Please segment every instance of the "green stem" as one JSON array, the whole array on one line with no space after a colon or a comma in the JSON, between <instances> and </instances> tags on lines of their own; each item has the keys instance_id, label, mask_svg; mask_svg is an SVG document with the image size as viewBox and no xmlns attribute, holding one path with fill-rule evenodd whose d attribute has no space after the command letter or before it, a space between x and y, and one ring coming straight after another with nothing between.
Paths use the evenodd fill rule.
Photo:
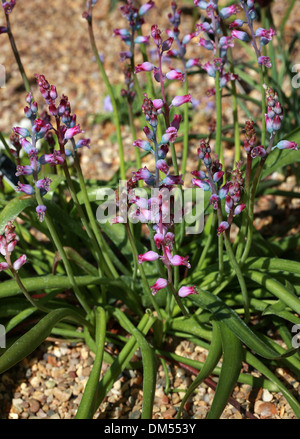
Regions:
<instances>
[{"instance_id":1,"label":"green stem","mask_svg":"<svg viewBox=\"0 0 300 439\"><path fill-rule=\"evenodd\" d=\"M240 266L236 260L235 256L232 249L230 240L229 235L229 230L225 231L225 244L228 257L231 265L238 279L241 289L242 295L244 300L245 320L246 324L248 322L250 317L249 312L249 299L248 295L247 288L244 277L241 270Z\"/></svg>"},{"instance_id":2,"label":"green stem","mask_svg":"<svg viewBox=\"0 0 300 439\"><path fill-rule=\"evenodd\" d=\"M188 153L189 145L189 109L188 105L184 105L184 124L183 131L184 129L183 140L183 145L182 162L181 171L182 175L182 179L184 180L186 169ZM186 74L185 78L184 87L184 95L188 94L188 78Z\"/></svg>"},{"instance_id":3,"label":"green stem","mask_svg":"<svg viewBox=\"0 0 300 439\"><path fill-rule=\"evenodd\" d=\"M92 22L92 17L88 20L88 28L90 41L93 52L97 62L100 73L105 84L110 97L113 110L114 119L116 131L119 150L120 167L120 171L121 179L125 180L126 178L124 155L123 145L121 132L121 128L119 116L119 111L114 95L113 89L111 85L102 62L98 51L95 39Z\"/></svg>"},{"instance_id":4,"label":"green stem","mask_svg":"<svg viewBox=\"0 0 300 439\"><path fill-rule=\"evenodd\" d=\"M60 255L65 267L67 275L70 281L71 285L78 300L86 312L88 315L91 310L84 296L78 287L73 274L72 268L65 252L62 244L59 238L55 228L49 215L46 212L45 218L45 222L51 235L53 241ZM36 197L38 205L43 205L43 200L38 189L36 192Z\"/></svg>"},{"instance_id":5,"label":"green stem","mask_svg":"<svg viewBox=\"0 0 300 439\"><path fill-rule=\"evenodd\" d=\"M9 16L9 14L5 14L6 20L7 32L11 46L13 52L20 72L22 77L25 88L28 94L31 90L31 89L29 81L26 74L19 54L11 28Z\"/></svg>"},{"instance_id":6,"label":"green stem","mask_svg":"<svg viewBox=\"0 0 300 439\"><path fill-rule=\"evenodd\" d=\"M140 264L139 269L143 285L144 286L144 290L151 302L153 306L157 313L159 319L162 320L162 317L160 309L155 300L155 299L152 294L149 286L148 281L143 268ZM131 246L133 254L133 256L138 262L138 253L133 235L132 235L130 227L128 223L125 224L125 225L127 233Z\"/></svg>"},{"instance_id":7,"label":"green stem","mask_svg":"<svg viewBox=\"0 0 300 439\"><path fill-rule=\"evenodd\" d=\"M89 200L87 191L79 160L79 158L75 146L75 142L72 137L72 142L74 150L74 162L78 177L86 209L91 226L99 246L101 248L104 259L111 272L116 279L118 274L107 252L105 243L98 226Z\"/></svg>"}]
</instances>

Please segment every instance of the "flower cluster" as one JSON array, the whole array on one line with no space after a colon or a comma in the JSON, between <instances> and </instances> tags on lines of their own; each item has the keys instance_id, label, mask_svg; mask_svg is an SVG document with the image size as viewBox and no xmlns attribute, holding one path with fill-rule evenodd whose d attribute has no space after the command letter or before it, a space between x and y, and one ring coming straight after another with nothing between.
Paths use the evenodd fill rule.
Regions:
<instances>
[{"instance_id":1,"label":"flower cluster","mask_svg":"<svg viewBox=\"0 0 300 439\"><path fill-rule=\"evenodd\" d=\"M12 270L17 271L26 263L27 259L25 254L21 255L13 264L11 260L11 255L14 250L18 240L17 236L15 232L15 228L10 221L5 227L3 235L0 235L0 251L1 255L5 258L6 262L0 262L0 272L8 269Z\"/></svg>"},{"instance_id":2,"label":"flower cluster","mask_svg":"<svg viewBox=\"0 0 300 439\"><path fill-rule=\"evenodd\" d=\"M256 146L257 141L256 136L254 125L254 121L246 121L245 126L245 133L244 148L246 152L252 159L258 157L263 157L266 155L266 151L263 145Z\"/></svg>"},{"instance_id":3,"label":"flower cluster","mask_svg":"<svg viewBox=\"0 0 300 439\"><path fill-rule=\"evenodd\" d=\"M16 4L16 0L12 0L8 1L2 0L2 6L4 10L5 14L10 14L15 6Z\"/></svg>"},{"instance_id":4,"label":"flower cluster","mask_svg":"<svg viewBox=\"0 0 300 439\"><path fill-rule=\"evenodd\" d=\"M26 128L20 127L14 127L14 143L20 145L24 151L28 156L30 165L17 165L17 176L33 176L35 188L30 184L19 181L17 190L28 195L34 195L37 189L43 197L50 189L51 179L46 177L39 179L38 175L41 169L41 165L49 164L51 167L63 165L67 156L71 156L72 152L65 148L65 144L76 135L83 132L76 123L76 115L71 113L71 108L67 96L63 95L57 103L58 95L54 85L50 85L43 75L36 75L37 83L40 89L41 94L48 106L48 112L43 112L40 117L37 117L38 109L38 105L33 99L32 93L29 93L26 98L27 105L24 109L25 117L31 121L32 133ZM38 157L37 141L41 139L46 140L52 149L51 153L42 155ZM73 144L75 150L84 146L89 147L90 139L82 139ZM39 205L36 210L39 220L43 221L45 214L47 208L43 205ZM60 146L60 150L54 150L53 131L56 135ZM56 119L56 128L54 128L51 122L51 115Z\"/></svg>"},{"instance_id":5,"label":"flower cluster","mask_svg":"<svg viewBox=\"0 0 300 439\"><path fill-rule=\"evenodd\" d=\"M182 62L184 71L191 68L195 66L201 67L201 64L199 58L192 58L185 61L186 50L187 50L186 46L195 36L194 32L187 34L180 38L180 30L179 28L181 20L181 10L177 6L176 2L172 0L171 6L172 12L168 14L169 20L173 27L172 29L167 29L167 34L169 38L165 43L165 45L170 45L170 50L167 51L166 56L172 58L179 58ZM172 42L175 41L176 43L177 49L171 49Z\"/></svg>"},{"instance_id":6,"label":"flower cluster","mask_svg":"<svg viewBox=\"0 0 300 439\"><path fill-rule=\"evenodd\" d=\"M224 35L221 24L223 19L224 20L238 13L238 8L235 4L224 8L218 11L217 2L216 0L208 2L204 1L194 0L194 4L204 11L205 9L209 21L204 21L197 25L197 35L201 35L203 33L210 38L199 37L199 45L207 50L212 51L215 57L212 62L205 63L202 67L210 77L216 77L218 71L219 73L219 83L221 89L226 85L228 81L236 80L238 76L229 72L226 72L225 67L228 49L233 47L233 39L234 35Z\"/></svg>"},{"instance_id":7,"label":"flower cluster","mask_svg":"<svg viewBox=\"0 0 300 439\"><path fill-rule=\"evenodd\" d=\"M135 36L136 31L140 30L142 25L144 24L144 20L143 16L152 8L154 7L154 2L150 0L139 8L134 7L132 0L127 0L127 4L121 6L120 9L123 16L128 22L129 26L129 30L125 28L120 28L114 29L114 35L119 36L129 47L131 49L120 53L121 60L130 59L133 57L134 51L134 45L139 44L148 43L150 37L141 35Z\"/></svg>"},{"instance_id":8,"label":"flower cluster","mask_svg":"<svg viewBox=\"0 0 300 439\"><path fill-rule=\"evenodd\" d=\"M230 25L235 28L231 34L233 38L248 42L250 41L255 51L259 65L263 65L268 68L272 67L271 61L269 57L262 55L262 48L268 44L276 34L275 30L271 28L269 29L259 28L254 32L253 26L253 22L257 16L254 4L254 0L239 0L246 17L246 22L240 20L236 23ZM247 32L236 29L247 23L249 27L251 35L251 39ZM260 43L258 47L256 40L259 38Z\"/></svg>"},{"instance_id":9,"label":"flower cluster","mask_svg":"<svg viewBox=\"0 0 300 439\"><path fill-rule=\"evenodd\" d=\"M226 221L219 222L218 235L230 227L234 217L242 212L247 205L240 203L243 184L242 172L240 163L236 163L236 169L232 171L232 176L231 181L227 181L223 185L224 173L222 169L222 165L217 158L213 160L211 156L211 149L208 141L201 140L200 146L198 150L198 156L205 166L206 172L202 170L197 170L191 172L194 177L192 181L193 184L205 191L210 191L212 194L210 198L210 203L215 210L221 209L221 200L225 200L225 210L228 216Z\"/></svg>"},{"instance_id":10,"label":"flower cluster","mask_svg":"<svg viewBox=\"0 0 300 439\"><path fill-rule=\"evenodd\" d=\"M162 41L161 32L157 25L153 25L151 28L151 35L155 44L157 48L158 55L159 61L159 66L157 67L153 64L147 61L142 63L135 66L135 73L147 71L153 71L154 79L158 82L162 84L167 80L179 80L184 81L186 75L180 71L176 69L172 69L164 75L162 71L161 64L161 58L164 52L169 51L173 43L174 39L170 37L166 40ZM192 98L190 94L180 96L176 96L172 101L169 107L170 109L172 106L177 107L192 101ZM156 100L156 104L160 105L159 111L164 105L165 99L161 100L160 99Z\"/></svg>"}]
</instances>

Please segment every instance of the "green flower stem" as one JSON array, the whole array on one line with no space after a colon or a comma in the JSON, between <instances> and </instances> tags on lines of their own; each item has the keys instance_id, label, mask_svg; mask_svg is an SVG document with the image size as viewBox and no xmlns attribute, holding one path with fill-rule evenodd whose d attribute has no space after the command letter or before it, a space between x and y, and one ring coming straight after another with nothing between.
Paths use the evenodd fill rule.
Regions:
<instances>
[{"instance_id":1,"label":"green flower stem","mask_svg":"<svg viewBox=\"0 0 300 439\"><path fill-rule=\"evenodd\" d=\"M105 269L104 270L103 263L103 258L100 250L95 244L94 240L94 236L81 206L78 199L68 168L66 161L63 165L63 168L66 179L66 181L70 191L72 199L76 207L76 209L81 219L83 225L90 239L92 246L94 250L96 259L98 264L100 277Z\"/></svg>"},{"instance_id":2,"label":"green flower stem","mask_svg":"<svg viewBox=\"0 0 300 439\"><path fill-rule=\"evenodd\" d=\"M246 323L248 322L250 317L249 310L250 305L249 302L249 298L246 283L244 277L242 273L241 268L236 259L232 249L229 234L229 230L226 230L224 235L225 237L225 245L228 257L231 265L238 279L240 286L244 302L245 318L246 319L244 319Z\"/></svg>"},{"instance_id":3,"label":"green flower stem","mask_svg":"<svg viewBox=\"0 0 300 439\"><path fill-rule=\"evenodd\" d=\"M129 122L132 139L132 141L135 141L136 139L136 131L134 123L134 119L133 112L132 103L131 101L130 103L128 99L128 106ZM137 169L140 169L142 166L140 151L138 147L135 147L136 153L136 165ZM139 181L138 184L140 188L142 185L142 181Z\"/></svg>"},{"instance_id":4,"label":"green flower stem","mask_svg":"<svg viewBox=\"0 0 300 439\"><path fill-rule=\"evenodd\" d=\"M215 151L221 163L223 163L223 150L221 142L222 126L222 91L220 87L220 73L217 69L215 81L216 99L216 144Z\"/></svg>"},{"instance_id":5,"label":"green flower stem","mask_svg":"<svg viewBox=\"0 0 300 439\"><path fill-rule=\"evenodd\" d=\"M87 191L84 179L82 172L78 155L76 150L74 138L72 138L72 143L74 150L74 162L83 196L84 201L88 216L92 229L97 241L100 248L101 248L104 259L113 276L116 278L119 276L107 252L106 245L98 226L89 200Z\"/></svg>"},{"instance_id":6,"label":"green flower stem","mask_svg":"<svg viewBox=\"0 0 300 439\"><path fill-rule=\"evenodd\" d=\"M189 109L188 105L184 105L184 119L183 124L184 122L183 131L184 129L183 140L183 146L182 161L181 170L183 181L185 176L186 170L187 161L189 146ZM186 73L185 77L184 88L184 95L188 94L188 78Z\"/></svg>"},{"instance_id":7,"label":"green flower stem","mask_svg":"<svg viewBox=\"0 0 300 439\"><path fill-rule=\"evenodd\" d=\"M24 84L24 85L27 92L28 94L31 90L30 84L28 79L23 65L17 48L13 34L11 30L11 26L9 16L9 14L5 14L6 20L7 33L8 35L11 46L13 52Z\"/></svg>"},{"instance_id":8,"label":"green flower stem","mask_svg":"<svg viewBox=\"0 0 300 439\"><path fill-rule=\"evenodd\" d=\"M210 231L208 237L207 237L205 245L203 249L196 268L196 272L199 270L201 270L201 268L204 262L208 252L210 250L214 237L215 233L215 229L217 217L217 214L215 210L213 213L210 229Z\"/></svg>"},{"instance_id":9,"label":"green flower stem","mask_svg":"<svg viewBox=\"0 0 300 439\"><path fill-rule=\"evenodd\" d=\"M152 294L149 286L148 281L143 268L140 264L139 269L140 273L145 292L149 298L153 306L157 313L159 319L162 320L162 317L160 309L155 300L155 299ZM133 254L133 258L134 257L137 262L138 260L138 253L133 235L132 235L130 227L128 223L125 224L125 225L127 233L131 246Z\"/></svg>"},{"instance_id":10,"label":"green flower stem","mask_svg":"<svg viewBox=\"0 0 300 439\"><path fill-rule=\"evenodd\" d=\"M70 281L71 285L78 300L83 308L88 315L91 311L91 310L86 299L78 287L73 274L72 268L65 252L62 244L59 238L50 216L46 212L45 218L45 222L51 235L53 241L60 255L65 267L67 275ZM38 205L43 205L43 200L38 189L36 192L36 197Z\"/></svg>"},{"instance_id":11,"label":"green flower stem","mask_svg":"<svg viewBox=\"0 0 300 439\"><path fill-rule=\"evenodd\" d=\"M249 200L248 215L249 218L248 223L248 227L247 240L246 245L241 259L242 265L247 260L252 245L253 233L254 209L255 198L256 192L261 176L262 171L267 158L273 146L274 140L273 136L270 141L269 145L266 151L266 155L260 160L258 167L254 176L251 188Z\"/></svg>"},{"instance_id":12,"label":"green flower stem","mask_svg":"<svg viewBox=\"0 0 300 439\"><path fill-rule=\"evenodd\" d=\"M100 73L105 84L110 97L113 110L114 119L117 137L119 150L120 168L120 175L122 180L126 179L124 155L123 145L121 132L121 128L119 116L119 111L114 95L113 89L111 85L100 57L97 47L94 34L92 20L92 16L89 17L91 18L87 20L88 24L88 28L90 41L93 52L97 62Z\"/></svg>"}]
</instances>

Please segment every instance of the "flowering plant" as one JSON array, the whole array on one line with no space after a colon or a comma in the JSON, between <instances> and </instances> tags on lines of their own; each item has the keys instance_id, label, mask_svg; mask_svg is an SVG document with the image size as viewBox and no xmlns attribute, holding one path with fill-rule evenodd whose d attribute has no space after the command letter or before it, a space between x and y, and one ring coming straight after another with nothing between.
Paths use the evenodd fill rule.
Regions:
<instances>
[{"instance_id":1,"label":"flowering plant","mask_svg":"<svg viewBox=\"0 0 300 439\"><path fill-rule=\"evenodd\" d=\"M300 266L295 250L299 244L299 234L289 235L278 240L268 239L254 227L254 211L258 195L267 194L294 197L297 191L277 190L278 182L269 177L279 169L283 175L299 160L298 142L300 138L299 115L290 114L290 106L298 99L296 89L288 97L277 81L278 64L275 50L285 50L284 27L293 8L288 8L280 30L274 30L268 5L260 5L261 23L254 0L241 0L221 7L216 0L194 0L192 8L197 21L192 32L181 36L182 11L175 1L170 2L167 29L163 31L158 24L150 26L150 35L143 35L147 16L158 11L158 5L150 0L137 7L133 0L129 0L119 8L126 26L112 31L128 48L120 53L120 62L124 64L125 83L119 101L105 68L105 61L99 54L94 32L93 14L98 0L88 0L84 14L92 50L108 93L118 144L121 183L118 188L115 177L103 187L84 178L79 154L94 146L92 140L86 137L68 98L41 73L35 75L35 87L28 81L9 22L17 1L2 1L5 23L0 33L7 34L27 92L24 113L28 126L14 126L9 137L1 133L6 158L13 167L12 189L2 184L0 222L0 289L1 313L7 337L0 356L0 373L5 372L26 357L52 333L86 343L95 354L95 360L76 417L92 418L122 371L130 366L134 353L139 349L142 356L143 392L142 419L152 419L158 364L166 371L166 361L179 364L197 376L176 408L176 418L193 416L185 403L202 381L211 386L216 393L206 418L220 418L228 401L242 409L231 395L237 382L282 392L296 416L300 418L300 403L271 369L273 365L285 367L297 375L300 364L297 349L300 345L291 332L300 324L299 278ZM200 81L196 84L214 103L217 117L207 121L208 132L204 134L194 127L193 77L207 77L212 88L204 90ZM204 363L174 354L169 341L170 337L188 341L209 351ZM137 151L133 170L126 165L119 102L126 103L132 146ZM32 313L39 322L13 340L13 332L25 327ZM233 111L230 127L224 126L225 99L229 100ZM261 372L264 382L248 373L245 364ZM141 108L140 126L138 130L133 106L133 102ZM284 61L280 75L293 81ZM245 62L237 57L238 49L246 51L249 61ZM240 91L243 87L256 92L256 98ZM267 330L272 329L281 340L279 345ZM112 353L107 349L107 342L119 347ZM226 147L228 143L234 147L234 160ZM106 372L102 371L103 361L112 365ZM123 330L116 333L110 329L114 324ZM36 237L36 230L43 233L41 243ZM209 375L219 375L217 386ZM188 161L189 155L194 157L192 166ZM246 410L245 417L256 418ZM129 338L120 335L124 330Z\"/></svg>"}]
</instances>

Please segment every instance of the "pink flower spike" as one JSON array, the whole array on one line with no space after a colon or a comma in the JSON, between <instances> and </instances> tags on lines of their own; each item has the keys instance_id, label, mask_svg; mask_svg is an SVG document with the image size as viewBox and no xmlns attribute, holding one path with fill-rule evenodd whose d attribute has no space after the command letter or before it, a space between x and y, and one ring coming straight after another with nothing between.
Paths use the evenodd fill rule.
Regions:
<instances>
[{"instance_id":1,"label":"pink flower spike","mask_svg":"<svg viewBox=\"0 0 300 439\"><path fill-rule=\"evenodd\" d=\"M172 101L170 107L174 106L175 107L181 106L182 105L186 103L192 102L192 96L189 94L181 96L176 96Z\"/></svg>"},{"instance_id":2,"label":"pink flower spike","mask_svg":"<svg viewBox=\"0 0 300 439\"><path fill-rule=\"evenodd\" d=\"M195 286L184 286L180 288L178 292L178 295L183 298L188 296L192 294L198 294L198 293Z\"/></svg>"},{"instance_id":3,"label":"pink flower spike","mask_svg":"<svg viewBox=\"0 0 300 439\"><path fill-rule=\"evenodd\" d=\"M152 295L154 295L160 290L164 288L168 285L168 281L167 280L163 278L159 278L155 283L155 284L150 287L152 291Z\"/></svg>"},{"instance_id":4,"label":"pink flower spike","mask_svg":"<svg viewBox=\"0 0 300 439\"><path fill-rule=\"evenodd\" d=\"M7 263L6 262L2 262L1 264L0 262L0 272L4 270L7 270L9 268Z\"/></svg>"},{"instance_id":5,"label":"pink flower spike","mask_svg":"<svg viewBox=\"0 0 300 439\"><path fill-rule=\"evenodd\" d=\"M67 129L64 136L64 140L68 140L75 136L76 135L80 133L81 133L85 132L80 129L80 125L75 125L74 127Z\"/></svg>"},{"instance_id":6,"label":"pink flower spike","mask_svg":"<svg viewBox=\"0 0 300 439\"><path fill-rule=\"evenodd\" d=\"M157 253L153 251L149 251L144 254L138 255L138 261L140 265L143 262L150 261L154 261L158 259L159 257L158 253Z\"/></svg>"},{"instance_id":7,"label":"pink flower spike","mask_svg":"<svg viewBox=\"0 0 300 439\"><path fill-rule=\"evenodd\" d=\"M25 254L21 256L13 263L13 268L16 272L17 271L27 262L27 257Z\"/></svg>"},{"instance_id":8,"label":"pink flower spike","mask_svg":"<svg viewBox=\"0 0 300 439\"><path fill-rule=\"evenodd\" d=\"M144 71L148 71L148 72L153 70L154 69L154 65L149 62L145 62L141 64L137 64L139 65L135 66L135 73L138 73Z\"/></svg>"}]
</instances>

